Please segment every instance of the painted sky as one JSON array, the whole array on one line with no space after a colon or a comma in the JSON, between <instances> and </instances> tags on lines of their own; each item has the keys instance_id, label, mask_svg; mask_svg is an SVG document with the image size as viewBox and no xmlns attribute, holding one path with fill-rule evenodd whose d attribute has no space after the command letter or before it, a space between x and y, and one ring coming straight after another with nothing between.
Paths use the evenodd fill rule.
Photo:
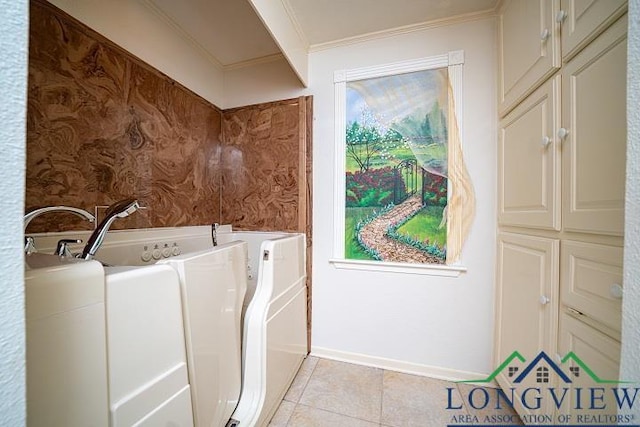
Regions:
<instances>
[{"instance_id":1,"label":"painted sky","mask_svg":"<svg viewBox=\"0 0 640 427\"><path fill-rule=\"evenodd\" d=\"M346 122L361 121L362 112L365 107L374 114L382 123L385 127L410 115L424 116L431 110L433 103L437 100L443 107L447 105L447 68L442 68L409 73L347 82L346 101Z\"/></svg>"},{"instance_id":2,"label":"painted sky","mask_svg":"<svg viewBox=\"0 0 640 427\"><path fill-rule=\"evenodd\" d=\"M448 68L440 68L415 72L348 82L346 96L346 116L347 124L356 121L367 127L375 126L382 135L390 128L401 134L421 167L429 172L446 177L448 176L448 141L446 135L448 108ZM434 108L437 102L439 108Z\"/></svg>"}]
</instances>

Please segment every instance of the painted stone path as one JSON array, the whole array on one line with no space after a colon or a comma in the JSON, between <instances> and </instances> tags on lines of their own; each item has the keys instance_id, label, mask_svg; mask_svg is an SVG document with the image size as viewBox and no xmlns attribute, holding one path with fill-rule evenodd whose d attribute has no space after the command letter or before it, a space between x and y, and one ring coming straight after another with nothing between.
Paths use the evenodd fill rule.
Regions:
<instances>
[{"instance_id":1,"label":"painted stone path","mask_svg":"<svg viewBox=\"0 0 640 427\"><path fill-rule=\"evenodd\" d=\"M383 261L394 262L429 263L442 264L442 260L435 257L406 244L391 238L386 235L386 230L389 224L395 223L409 216L422 208L420 197L415 196L409 198L405 201L388 212L375 219L360 230L360 237L362 242L379 253Z\"/></svg>"}]
</instances>

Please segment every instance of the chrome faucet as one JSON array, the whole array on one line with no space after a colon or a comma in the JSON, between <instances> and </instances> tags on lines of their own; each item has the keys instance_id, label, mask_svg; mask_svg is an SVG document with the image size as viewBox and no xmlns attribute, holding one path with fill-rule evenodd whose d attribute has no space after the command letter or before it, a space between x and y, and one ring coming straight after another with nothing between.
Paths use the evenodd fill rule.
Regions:
<instances>
[{"instance_id":1,"label":"chrome faucet","mask_svg":"<svg viewBox=\"0 0 640 427\"><path fill-rule=\"evenodd\" d=\"M25 233L30 222L36 217L49 212L66 212L74 214L83 218L93 223L95 219L94 215L82 209L73 207L63 206L50 206L33 210L24 216L24 229ZM35 246L33 237L29 236L25 236L25 251L27 254L37 252L37 250Z\"/></svg>"},{"instance_id":2,"label":"chrome faucet","mask_svg":"<svg viewBox=\"0 0 640 427\"><path fill-rule=\"evenodd\" d=\"M97 251L102 244L109 228L114 221L119 218L124 218L137 211L140 207L137 200L132 198L128 198L117 202L108 207L105 214L105 217L97 227L89 238L80 257L87 260L92 260Z\"/></svg>"}]
</instances>

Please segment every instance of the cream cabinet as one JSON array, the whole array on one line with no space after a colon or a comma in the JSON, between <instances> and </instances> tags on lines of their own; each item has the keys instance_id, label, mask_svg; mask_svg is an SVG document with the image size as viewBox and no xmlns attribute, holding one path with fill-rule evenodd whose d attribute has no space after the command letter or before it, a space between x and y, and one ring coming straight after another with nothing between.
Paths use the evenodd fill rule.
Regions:
<instances>
[{"instance_id":1,"label":"cream cabinet","mask_svg":"<svg viewBox=\"0 0 640 427\"><path fill-rule=\"evenodd\" d=\"M600 32L610 24L624 14L627 8L627 1L623 0L561 0L561 10L556 14L556 20L561 23L561 35L562 57L564 61L568 61L572 57L595 37Z\"/></svg>"},{"instance_id":2,"label":"cream cabinet","mask_svg":"<svg viewBox=\"0 0 640 427\"><path fill-rule=\"evenodd\" d=\"M581 388L587 391L590 387L606 385L597 383L596 379L606 381L615 381L619 379L620 343L609 336L589 326L568 313L561 313L560 318L560 333L558 345L559 354L563 355L560 365L570 378L571 383L557 385L561 387L565 387L571 390L567 393L568 401L563 404L559 412L572 415L572 419L577 419L577 415L594 415L598 416L611 415L615 416L617 412L617 407L613 393L605 393L603 401L597 401L598 406L606 405L606 409L590 410L588 406L583 404L580 409L576 410L576 392L570 389ZM572 352L576 357L567 356ZM607 386L615 388L615 383ZM585 370L584 366L588 367L589 371Z\"/></svg>"},{"instance_id":3,"label":"cream cabinet","mask_svg":"<svg viewBox=\"0 0 640 427\"><path fill-rule=\"evenodd\" d=\"M559 26L554 18L560 9L559 0L507 0L503 5L498 20L499 42L499 111L501 116L510 110L516 103L520 101L537 86L556 71L561 65L560 51Z\"/></svg>"},{"instance_id":4,"label":"cream cabinet","mask_svg":"<svg viewBox=\"0 0 640 427\"><path fill-rule=\"evenodd\" d=\"M498 196L499 202L498 219L501 224L505 224L556 230L560 229L560 146L555 135L560 123L559 97L560 93L560 75L550 79L507 115L499 124L498 165Z\"/></svg>"},{"instance_id":5,"label":"cream cabinet","mask_svg":"<svg viewBox=\"0 0 640 427\"><path fill-rule=\"evenodd\" d=\"M498 237L498 309L499 346L500 360L506 358L514 351L518 351L526 357L533 357L541 350L554 351L556 320L558 304L558 260L559 240L511 233L500 233ZM528 322L522 322L517 319L527 318Z\"/></svg>"},{"instance_id":6,"label":"cream cabinet","mask_svg":"<svg viewBox=\"0 0 640 427\"><path fill-rule=\"evenodd\" d=\"M622 285L622 263L623 251L622 247L612 246L568 240L563 240L561 244L561 257L560 264L562 268L560 279L561 299L564 305L571 310L598 322L614 331L619 333L621 328L621 306L623 290Z\"/></svg>"},{"instance_id":7,"label":"cream cabinet","mask_svg":"<svg viewBox=\"0 0 640 427\"><path fill-rule=\"evenodd\" d=\"M551 355L556 353L556 340L558 305L558 259L559 244L558 240L512 233L500 233L498 237L497 330L496 353L497 363L503 363L516 351L526 359L531 360L542 350ZM502 370L496 379L502 388L508 390L513 387L519 390L535 385L536 375L529 376L521 383L514 386L515 375L523 370L524 365L514 358L507 368Z\"/></svg>"},{"instance_id":8,"label":"cream cabinet","mask_svg":"<svg viewBox=\"0 0 640 427\"><path fill-rule=\"evenodd\" d=\"M621 319L625 165L626 149L626 37L627 29L626 2L617 0L532 1L512 0L504 2L499 15L499 62L498 213L495 367L499 366L516 351L529 361L543 350L558 365L572 351L597 372L600 379L616 380L618 376ZM514 383L513 374L522 362L515 358L495 377L501 387L510 388ZM593 384L594 378L583 372L575 384ZM567 360L566 372L576 372L573 360ZM538 31L536 56L533 47L534 29ZM546 408L548 414L565 411ZM521 413L530 412L524 407L515 407ZM556 382L563 379L558 375L552 375ZM547 25L551 27L550 34L544 31ZM556 60L561 53L564 63Z\"/></svg>"},{"instance_id":9,"label":"cream cabinet","mask_svg":"<svg viewBox=\"0 0 640 427\"><path fill-rule=\"evenodd\" d=\"M627 0L506 0L501 7L498 19L499 87L499 113L501 118L528 95L572 58L609 26L625 14L627 7Z\"/></svg>"},{"instance_id":10,"label":"cream cabinet","mask_svg":"<svg viewBox=\"0 0 640 427\"><path fill-rule=\"evenodd\" d=\"M626 34L627 20L626 15L621 18L565 65L559 73L546 81L500 121L498 149L498 220L501 225L622 236L623 231L626 151Z\"/></svg>"},{"instance_id":11,"label":"cream cabinet","mask_svg":"<svg viewBox=\"0 0 640 427\"><path fill-rule=\"evenodd\" d=\"M626 148L626 40L627 20L625 15L562 68L562 127L558 131L562 138L563 170L563 223L566 230L622 236L624 221L624 203Z\"/></svg>"}]
</instances>

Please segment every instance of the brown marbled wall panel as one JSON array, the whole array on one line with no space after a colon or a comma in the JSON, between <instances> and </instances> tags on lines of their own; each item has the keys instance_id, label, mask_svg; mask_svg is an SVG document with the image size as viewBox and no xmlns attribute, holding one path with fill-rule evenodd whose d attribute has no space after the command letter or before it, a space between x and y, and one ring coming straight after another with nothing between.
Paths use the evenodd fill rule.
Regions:
<instances>
[{"instance_id":1,"label":"brown marbled wall panel","mask_svg":"<svg viewBox=\"0 0 640 427\"><path fill-rule=\"evenodd\" d=\"M291 231L307 233L307 292L308 349L311 345L311 311L312 289L311 283L312 249L312 96L244 107L224 111L222 122L223 145L221 158L222 172L222 188L221 221L237 229L271 231Z\"/></svg>"},{"instance_id":2,"label":"brown marbled wall panel","mask_svg":"<svg viewBox=\"0 0 640 427\"><path fill-rule=\"evenodd\" d=\"M67 205L83 208L93 213L97 208L126 197L136 197L146 209L114 224L114 228L196 225L220 222L220 150L221 114L220 110L46 2L38 0L31 2L27 136L27 182L25 210L48 205ZM89 225L72 215L49 214L33 221L30 232L85 228Z\"/></svg>"},{"instance_id":3,"label":"brown marbled wall panel","mask_svg":"<svg viewBox=\"0 0 640 427\"><path fill-rule=\"evenodd\" d=\"M222 166L222 196L221 217L222 223L229 223L239 229L270 231L295 231L306 232L306 105L305 98L294 99L227 110L223 112L222 127L223 131Z\"/></svg>"}]
</instances>

